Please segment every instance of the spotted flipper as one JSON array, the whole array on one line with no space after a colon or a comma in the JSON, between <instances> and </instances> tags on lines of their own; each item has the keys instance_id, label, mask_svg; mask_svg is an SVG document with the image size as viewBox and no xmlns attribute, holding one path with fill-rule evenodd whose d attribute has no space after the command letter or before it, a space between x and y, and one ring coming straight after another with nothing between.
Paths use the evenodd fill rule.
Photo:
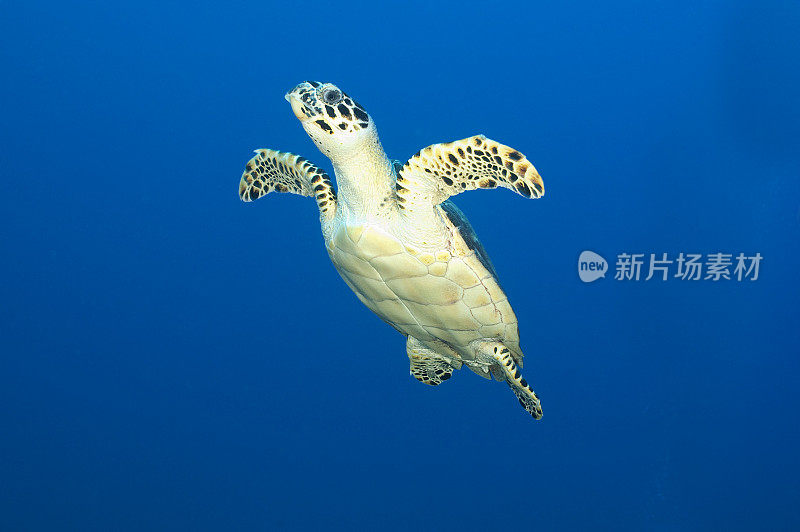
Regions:
<instances>
[{"instance_id":1,"label":"spotted flipper","mask_svg":"<svg viewBox=\"0 0 800 532\"><path fill-rule=\"evenodd\" d=\"M435 144L422 150L408 160L398 173L396 188L399 206L404 210L413 211L415 207L433 204L438 205L449 197L465 191L481 188L490 189L498 186L510 189L528 198L538 198L544 194L543 182L534 166L518 151L481 135L449 143Z\"/></svg>"},{"instance_id":2,"label":"spotted flipper","mask_svg":"<svg viewBox=\"0 0 800 532\"><path fill-rule=\"evenodd\" d=\"M417 340L410 336L407 343L407 352L410 362L410 373L414 378L423 383L433 386L439 385L444 381L449 379L456 368L448 362L445 358L433 351L424 347Z\"/></svg>"},{"instance_id":3,"label":"spotted flipper","mask_svg":"<svg viewBox=\"0 0 800 532\"><path fill-rule=\"evenodd\" d=\"M509 349L499 342L484 342L479 343L478 351L482 358L491 364L490 368L492 373L496 376L501 373L505 376L505 380L515 394L519 402L532 417L538 420L542 418L542 410L540 401L528 383L522 376Z\"/></svg>"},{"instance_id":4,"label":"spotted flipper","mask_svg":"<svg viewBox=\"0 0 800 532\"><path fill-rule=\"evenodd\" d=\"M305 196L314 196L322 217L329 219L334 216L336 205L336 194L327 173L300 156L268 149L255 150L256 154L247 164L239 185L239 195L242 201L250 202L272 192L288 192Z\"/></svg>"}]
</instances>

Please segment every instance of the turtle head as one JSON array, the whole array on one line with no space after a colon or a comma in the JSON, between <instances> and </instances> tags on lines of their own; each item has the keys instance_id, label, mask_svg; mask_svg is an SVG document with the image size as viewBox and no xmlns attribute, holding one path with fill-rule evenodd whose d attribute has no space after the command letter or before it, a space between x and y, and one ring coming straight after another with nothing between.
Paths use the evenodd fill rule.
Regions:
<instances>
[{"instance_id":1,"label":"turtle head","mask_svg":"<svg viewBox=\"0 0 800 532\"><path fill-rule=\"evenodd\" d=\"M322 152L332 160L342 156L346 157L355 150L361 149L366 143L377 139L377 132L373 120L363 108L334 84L311 81L306 81L298 85L284 96L291 105L294 113L300 121L306 131Z\"/></svg>"}]
</instances>

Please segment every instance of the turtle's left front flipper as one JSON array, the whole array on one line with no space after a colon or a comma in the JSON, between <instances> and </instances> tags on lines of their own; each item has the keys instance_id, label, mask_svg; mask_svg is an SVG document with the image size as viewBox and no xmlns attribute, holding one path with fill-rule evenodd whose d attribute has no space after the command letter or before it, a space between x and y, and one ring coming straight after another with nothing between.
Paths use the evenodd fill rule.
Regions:
<instances>
[{"instance_id":1,"label":"turtle's left front flipper","mask_svg":"<svg viewBox=\"0 0 800 532\"><path fill-rule=\"evenodd\" d=\"M329 219L334 216L336 207L336 194L327 173L304 158L295 154L267 149L258 149L255 155L247 164L239 185L239 195L242 201L250 202L272 192L286 192L315 197L322 218Z\"/></svg>"},{"instance_id":2,"label":"turtle's left front flipper","mask_svg":"<svg viewBox=\"0 0 800 532\"><path fill-rule=\"evenodd\" d=\"M468 190L503 187L529 198L539 198L545 193L542 179L533 165L518 151L480 135L453 142L432 145L422 150L408 160L398 172L396 187L399 205L403 211L413 212L416 208L440 204L449 197Z\"/></svg>"}]
</instances>

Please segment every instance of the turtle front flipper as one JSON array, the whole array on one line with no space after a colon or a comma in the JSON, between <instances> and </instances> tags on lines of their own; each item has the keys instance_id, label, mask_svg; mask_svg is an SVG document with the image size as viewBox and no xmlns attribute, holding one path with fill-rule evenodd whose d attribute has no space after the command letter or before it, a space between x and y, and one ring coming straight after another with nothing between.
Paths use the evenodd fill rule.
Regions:
<instances>
[{"instance_id":1,"label":"turtle front flipper","mask_svg":"<svg viewBox=\"0 0 800 532\"><path fill-rule=\"evenodd\" d=\"M505 376L505 380L516 396L519 402L534 419L539 419L543 416L540 400L527 382L522 376L509 349L502 343L498 341L475 341L474 346L479 358L490 365L492 373L501 373Z\"/></svg>"},{"instance_id":2,"label":"turtle front flipper","mask_svg":"<svg viewBox=\"0 0 800 532\"><path fill-rule=\"evenodd\" d=\"M336 194L327 173L304 158L295 154L267 149L255 150L256 154L247 164L239 185L239 197L246 202L252 201L272 192L287 192L305 196L315 196L322 219L333 219L336 207Z\"/></svg>"},{"instance_id":3,"label":"turtle front flipper","mask_svg":"<svg viewBox=\"0 0 800 532\"><path fill-rule=\"evenodd\" d=\"M410 362L410 373L414 378L423 383L433 386L439 385L444 381L449 379L456 368L441 355L432 350L425 347L413 337L409 336L407 343L407 352Z\"/></svg>"},{"instance_id":4,"label":"turtle front flipper","mask_svg":"<svg viewBox=\"0 0 800 532\"><path fill-rule=\"evenodd\" d=\"M426 206L438 205L451 196L470 190L504 187L528 198L537 198L545 194L542 179L533 165L519 151L482 136L479 135L448 143L435 144L425 148L409 159L397 173L396 188L399 208L409 213Z\"/></svg>"}]
</instances>

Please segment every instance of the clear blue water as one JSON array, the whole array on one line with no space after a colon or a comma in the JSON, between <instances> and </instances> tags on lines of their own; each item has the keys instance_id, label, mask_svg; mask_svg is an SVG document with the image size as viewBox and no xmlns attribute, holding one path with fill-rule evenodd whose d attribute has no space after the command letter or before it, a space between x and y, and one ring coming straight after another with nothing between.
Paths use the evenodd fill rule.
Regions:
<instances>
[{"instance_id":1,"label":"clear blue water","mask_svg":"<svg viewBox=\"0 0 800 532\"><path fill-rule=\"evenodd\" d=\"M798 435L800 200L800 9L796 2L673 2L453 4L403 3L354 7L334 2L145 3L2 3L0 10L1 123L0 134L0 524L2 530L410 530L587 530L788 530L800 527ZM463 371L435 389L409 377L403 338L361 306L335 273L323 249L313 200L282 194L244 205L237 197L238 180L253 148L292 150L330 169L283 101L283 93L305 78L337 82L374 116L388 154L401 160L430 144L482 133L525 152L545 177L546 198L530 202L501 189L457 196L488 250L520 319L526 374L543 400L544 419L534 423L506 388ZM619 253L761 253L764 258L757 282L578 280L576 257L588 248L613 261Z\"/></svg>"}]
</instances>

